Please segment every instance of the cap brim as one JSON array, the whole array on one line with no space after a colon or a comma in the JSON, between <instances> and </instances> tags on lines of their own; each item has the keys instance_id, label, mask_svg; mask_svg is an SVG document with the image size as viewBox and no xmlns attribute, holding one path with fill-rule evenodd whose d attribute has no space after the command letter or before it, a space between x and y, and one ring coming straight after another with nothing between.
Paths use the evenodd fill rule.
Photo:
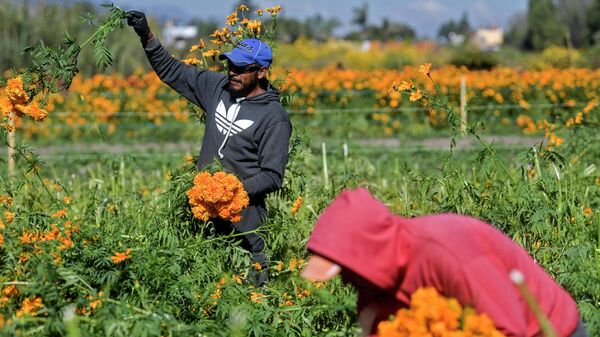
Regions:
<instances>
[{"instance_id":1,"label":"cap brim","mask_svg":"<svg viewBox=\"0 0 600 337\"><path fill-rule=\"evenodd\" d=\"M230 52L226 52L226 53L221 54L217 57L221 60L229 59L234 65L239 66L245 66L250 64L252 64L247 61L241 58Z\"/></svg>"},{"instance_id":2,"label":"cap brim","mask_svg":"<svg viewBox=\"0 0 600 337\"><path fill-rule=\"evenodd\" d=\"M308 260L306 266L300 275L304 278L313 281L325 281L329 280L340 273L341 267L329 260L321 256L317 255L312 255Z\"/></svg>"}]
</instances>

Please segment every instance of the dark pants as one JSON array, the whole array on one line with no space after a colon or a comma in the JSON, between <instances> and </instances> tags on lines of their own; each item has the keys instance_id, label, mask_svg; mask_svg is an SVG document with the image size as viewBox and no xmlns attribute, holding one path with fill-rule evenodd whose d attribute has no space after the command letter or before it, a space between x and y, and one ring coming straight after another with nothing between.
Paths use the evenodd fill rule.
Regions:
<instances>
[{"instance_id":1,"label":"dark pants","mask_svg":"<svg viewBox=\"0 0 600 337\"><path fill-rule=\"evenodd\" d=\"M261 286L267 281L268 275L267 257L264 251L265 242L257 233L253 232L261 226L266 215L266 210L264 200L257 202L253 202L241 212L241 221L233 223L218 219L214 219L215 232L219 235L228 235L232 233L247 233L240 236L239 239L241 246L252 254L252 261L260 263L262 267L263 272L257 273L254 268L250 268L251 272L249 276L251 281L254 285Z\"/></svg>"},{"instance_id":2,"label":"dark pants","mask_svg":"<svg viewBox=\"0 0 600 337\"><path fill-rule=\"evenodd\" d=\"M576 329L570 336L571 337L586 337L588 336L584 325L582 321L580 320L579 319L578 325Z\"/></svg>"}]
</instances>

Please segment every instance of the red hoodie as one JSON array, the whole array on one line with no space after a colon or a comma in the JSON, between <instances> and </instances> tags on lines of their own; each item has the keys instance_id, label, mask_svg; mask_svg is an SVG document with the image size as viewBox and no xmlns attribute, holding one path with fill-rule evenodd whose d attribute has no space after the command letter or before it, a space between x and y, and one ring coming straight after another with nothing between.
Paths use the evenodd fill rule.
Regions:
<instances>
[{"instance_id":1,"label":"red hoodie","mask_svg":"<svg viewBox=\"0 0 600 337\"><path fill-rule=\"evenodd\" d=\"M567 292L563 289L528 255L527 251L497 229L482 221L470 217L453 214L444 214L407 218L394 215L365 189L343 191L325 210L319 218L308 242L307 247L310 252L325 257L364 278L382 291L377 294L358 286L359 299L358 307L359 315L364 307L375 308L377 315L370 332L375 335L378 322L385 319L399 308L408 306L411 294L418 288L430 286L434 287L445 296L456 298L463 305L474 307L478 313L486 313L495 323L497 328L507 336L524 337L541 336L540 325L508 275L511 270L518 269L524 274L525 282L554 326L559 336L568 336L575 331L579 318L576 304Z\"/></svg>"}]
</instances>

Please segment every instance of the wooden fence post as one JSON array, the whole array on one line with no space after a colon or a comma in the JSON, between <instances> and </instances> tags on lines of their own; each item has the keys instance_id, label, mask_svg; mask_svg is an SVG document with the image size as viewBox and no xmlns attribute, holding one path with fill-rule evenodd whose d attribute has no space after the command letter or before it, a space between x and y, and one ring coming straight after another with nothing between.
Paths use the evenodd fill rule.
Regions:
<instances>
[{"instance_id":1,"label":"wooden fence post","mask_svg":"<svg viewBox=\"0 0 600 337\"><path fill-rule=\"evenodd\" d=\"M327 188L329 187L328 174L327 159L326 148L326 144L324 141L322 144L322 153L323 167L323 171L325 187Z\"/></svg>"},{"instance_id":2,"label":"wooden fence post","mask_svg":"<svg viewBox=\"0 0 600 337\"><path fill-rule=\"evenodd\" d=\"M461 124L460 128L462 135L466 134L467 119L467 115L466 106L467 102L466 81L466 76L463 74L461 74L460 83L460 112Z\"/></svg>"}]
</instances>

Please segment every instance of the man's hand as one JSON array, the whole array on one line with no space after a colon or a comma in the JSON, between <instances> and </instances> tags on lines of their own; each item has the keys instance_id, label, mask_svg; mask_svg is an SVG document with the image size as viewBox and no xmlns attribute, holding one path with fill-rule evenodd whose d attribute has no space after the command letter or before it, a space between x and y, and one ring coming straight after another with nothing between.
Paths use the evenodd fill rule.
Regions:
<instances>
[{"instance_id":1,"label":"man's hand","mask_svg":"<svg viewBox=\"0 0 600 337\"><path fill-rule=\"evenodd\" d=\"M137 11L128 11L127 14L127 24L133 27L134 31L143 39L149 39L150 30L145 14L141 12Z\"/></svg>"}]
</instances>

